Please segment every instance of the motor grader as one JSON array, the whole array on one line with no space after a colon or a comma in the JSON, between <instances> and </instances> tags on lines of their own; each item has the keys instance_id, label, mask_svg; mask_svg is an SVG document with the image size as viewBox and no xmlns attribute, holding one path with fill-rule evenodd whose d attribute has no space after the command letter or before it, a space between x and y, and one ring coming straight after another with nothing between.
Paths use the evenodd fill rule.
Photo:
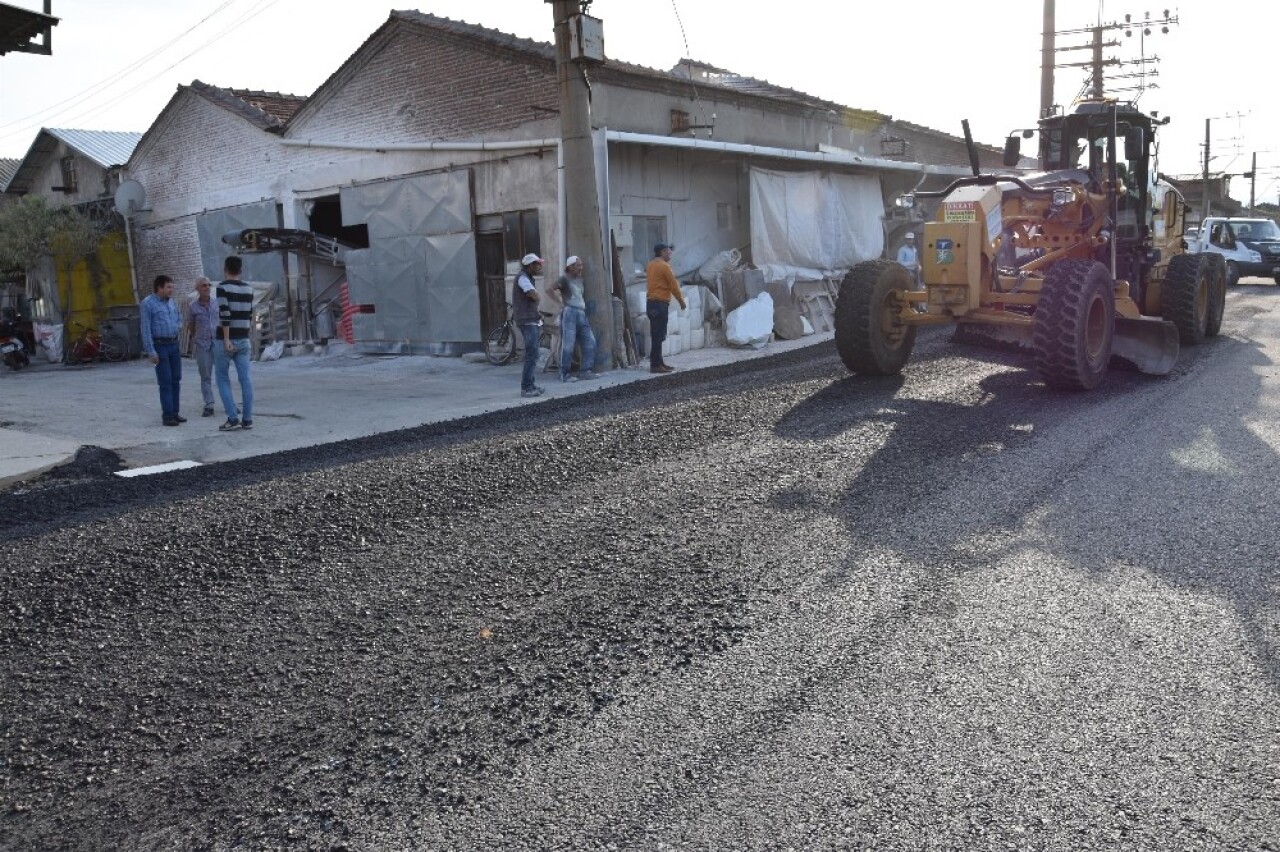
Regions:
<instances>
[{"instance_id":1,"label":"motor grader","mask_svg":"<svg viewBox=\"0 0 1280 852\"><path fill-rule=\"evenodd\" d=\"M981 174L975 147L968 143L973 173L938 191L918 191L899 200L900 206L938 205L919 242L924 289L916 290L911 272L896 263L879 259L856 265L842 280L835 310L835 343L843 363L855 374L878 375L898 374L909 359L919 327L955 323L959 339L1014 344L1033 351L1037 368L1049 386L1082 390L1096 388L1112 364L1162 376L1174 368L1181 345L1193 345L1219 333L1225 300L1225 269L1220 257L1187 254L1181 235L1186 203L1155 171L1155 132L1160 123L1129 104L1085 101L1071 113L1046 116L1034 130L1017 130L1006 142L1003 161L1007 168L1019 164L1021 139L1039 134L1039 172Z\"/></svg>"}]
</instances>

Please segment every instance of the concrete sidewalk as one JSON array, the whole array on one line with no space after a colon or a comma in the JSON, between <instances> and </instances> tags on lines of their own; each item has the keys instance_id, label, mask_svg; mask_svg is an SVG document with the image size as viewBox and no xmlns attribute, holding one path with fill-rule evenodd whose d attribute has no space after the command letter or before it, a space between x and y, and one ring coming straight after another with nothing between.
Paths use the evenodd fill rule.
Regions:
<instances>
[{"instance_id":1,"label":"concrete sidewalk","mask_svg":"<svg viewBox=\"0 0 1280 852\"><path fill-rule=\"evenodd\" d=\"M30 369L0 371L0 487L26 480L73 458L81 446L97 446L116 452L130 469L182 461L217 462L306 447L453 419L639 381L662 381L644 366L607 372L596 382L561 383L553 372L539 374L537 382L548 390L545 396L526 400L519 395L520 364L493 367L478 355L456 358L329 354L292 357L252 365L255 403L253 431L218 432L225 417L218 401L214 417L202 418L198 373L193 359L183 359L182 412L189 422L177 427L162 427L154 367L145 359L116 364L103 363L71 367L34 361ZM667 359L678 370L700 369L830 342L833 336L829 331L794 341L776 341L759 350L711 348L686 352Z\"/></svg>"}]
</instances>

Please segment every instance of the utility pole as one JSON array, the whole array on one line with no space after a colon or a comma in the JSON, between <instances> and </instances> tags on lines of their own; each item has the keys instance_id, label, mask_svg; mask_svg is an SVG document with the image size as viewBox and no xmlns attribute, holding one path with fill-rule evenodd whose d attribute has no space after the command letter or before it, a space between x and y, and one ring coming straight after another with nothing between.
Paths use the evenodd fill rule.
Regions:
<instances>
[{"instance_id":1,"label":"utility pole","mask_svg":"<svg viewBox=\"0 0 1280 852\"><path fill-rule=\"evenodd\" d=\"M1205 126L1204 158L1203 173L1203 205L1202 222L1210 217L1209 178L1210 148L1210 129L1211 119L1205 119Z\"/></svg>"},{"instance_id":2,"label":"utility pole","mask_svg":"<svg viewBox=\"0 0 1280 852\"><path fill-rule=\"evenodd\" d=\"M1055 46L1055 0L1044 0L1043 11L1042 52L1042 68L1040 101L1040 117L1044 118L1049 116L1053 103L1054 92Z\"/></svg>"},{"instance_id":3,"label":"utility pole","mask_svg":"<svg viewBox=\"0 0 1280 852\"><path fill-rule=\"evenodd\" d=\"M585 294L591 323L598 341L598 359L603 369L612 369L614 356L613 285L608 272L612 265L604 262L604 249L591 122L590 89L584 64L590 61L581 50L574 50L573 38L582 34L583 10L591 0L545 0L553 5L560 106L562 167L564 172L565 206L563 213L566 251L582 259ZM594 370L596 365L583 365Z\"/></svg>"},{"instance_id":4,"label":"utility pole","mask_svg":"<svg viewBox=\"0 0 1280 852\"><path fill-rule=\"evenodd\" d=\"M1249 175L1251 181L1250 200L1249 207L1250 215L1253 215L1255 204L1256 178L1257 167L1256 166L1256 156L1257 152L1253 152L1251 168Z\"/></svg>"}]
</instances>

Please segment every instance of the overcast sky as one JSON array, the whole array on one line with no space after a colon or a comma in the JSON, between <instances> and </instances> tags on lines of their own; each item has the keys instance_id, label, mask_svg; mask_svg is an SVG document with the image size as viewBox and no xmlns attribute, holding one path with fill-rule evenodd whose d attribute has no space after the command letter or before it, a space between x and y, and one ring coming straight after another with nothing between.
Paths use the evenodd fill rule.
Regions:
<instances>
[{"instance_id":1,"label":"overcast sky","mask_svg":"<svg viewBox=\"0 0 1280 852\"><path fill-rule=\"evenodd\" d=\"M773 4L704 0L594 0L589 13L604 20L606 52L613 59L669 70L683 55L826 99L960 135L966 117L978 141L998 145L1012 128L1033 124L1039 104L1043 0L918 0L908 3L836 3L829 0L794 0ZM356 0L53 0L53 14L62 20L53 33L53 56L10 53L0 58L0 157L22 157L41 127L145 131L179 86L197 79L219 86L310 95L395 9L411 4ZM1185 2L1167 7L1180 20L1167 34L1107 33L1122 44L1105 49L1105 56L1136 61L1142 53L1160 59L1138 104L1172 118L1161 137L1161 169L1174 175L1201 172L1206 118L1210 121L1211 171L1244 172L1258 151L1257 200L1275 202L1280 188L1280 110L1276 104L1275 56L1280 45L1280 17L1275 0L1235 0L1231 3ZM542 0L421 0L418 10L544 41L552 40L552 6ZM1165 10L1096 0L1057 0L1056 30L1077 29ZM1055 99L1068 104L1085 80L1080 69L1058 69ZM1233 180L1232 196L1248 202L1249 180ZM1062 35L1058 47L1085 44L1086 35ZM1088 51L1060 52L1059 62L1084 61ZM40 11L41 0L5 0L11 4ZM1130 63L1110 72L1134 74L1141 66Z\"/></svg>"}]
</instances>

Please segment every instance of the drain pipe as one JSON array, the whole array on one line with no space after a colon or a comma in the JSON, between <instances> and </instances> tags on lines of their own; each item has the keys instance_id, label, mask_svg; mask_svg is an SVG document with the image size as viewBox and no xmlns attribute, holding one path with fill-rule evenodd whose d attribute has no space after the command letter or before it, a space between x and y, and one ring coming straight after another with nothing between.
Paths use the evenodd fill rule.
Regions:
<instances>
[{"instance_id":1,"label":"drain pipe","mask_svg":"<svg viewBox=\"0 0 1280 852\"><path fill-rule=\"evenodd\" d=\"M494 142L486 141L467 141L455 142L443 141L412 143L352 143L339 141L283 139L280 143L289 147L312 148L325 148L343 150L382 152L470 151L490 151L535 150L559 147L559 138L549 139L505 141Z\"/></svg>"}]
</instances>

